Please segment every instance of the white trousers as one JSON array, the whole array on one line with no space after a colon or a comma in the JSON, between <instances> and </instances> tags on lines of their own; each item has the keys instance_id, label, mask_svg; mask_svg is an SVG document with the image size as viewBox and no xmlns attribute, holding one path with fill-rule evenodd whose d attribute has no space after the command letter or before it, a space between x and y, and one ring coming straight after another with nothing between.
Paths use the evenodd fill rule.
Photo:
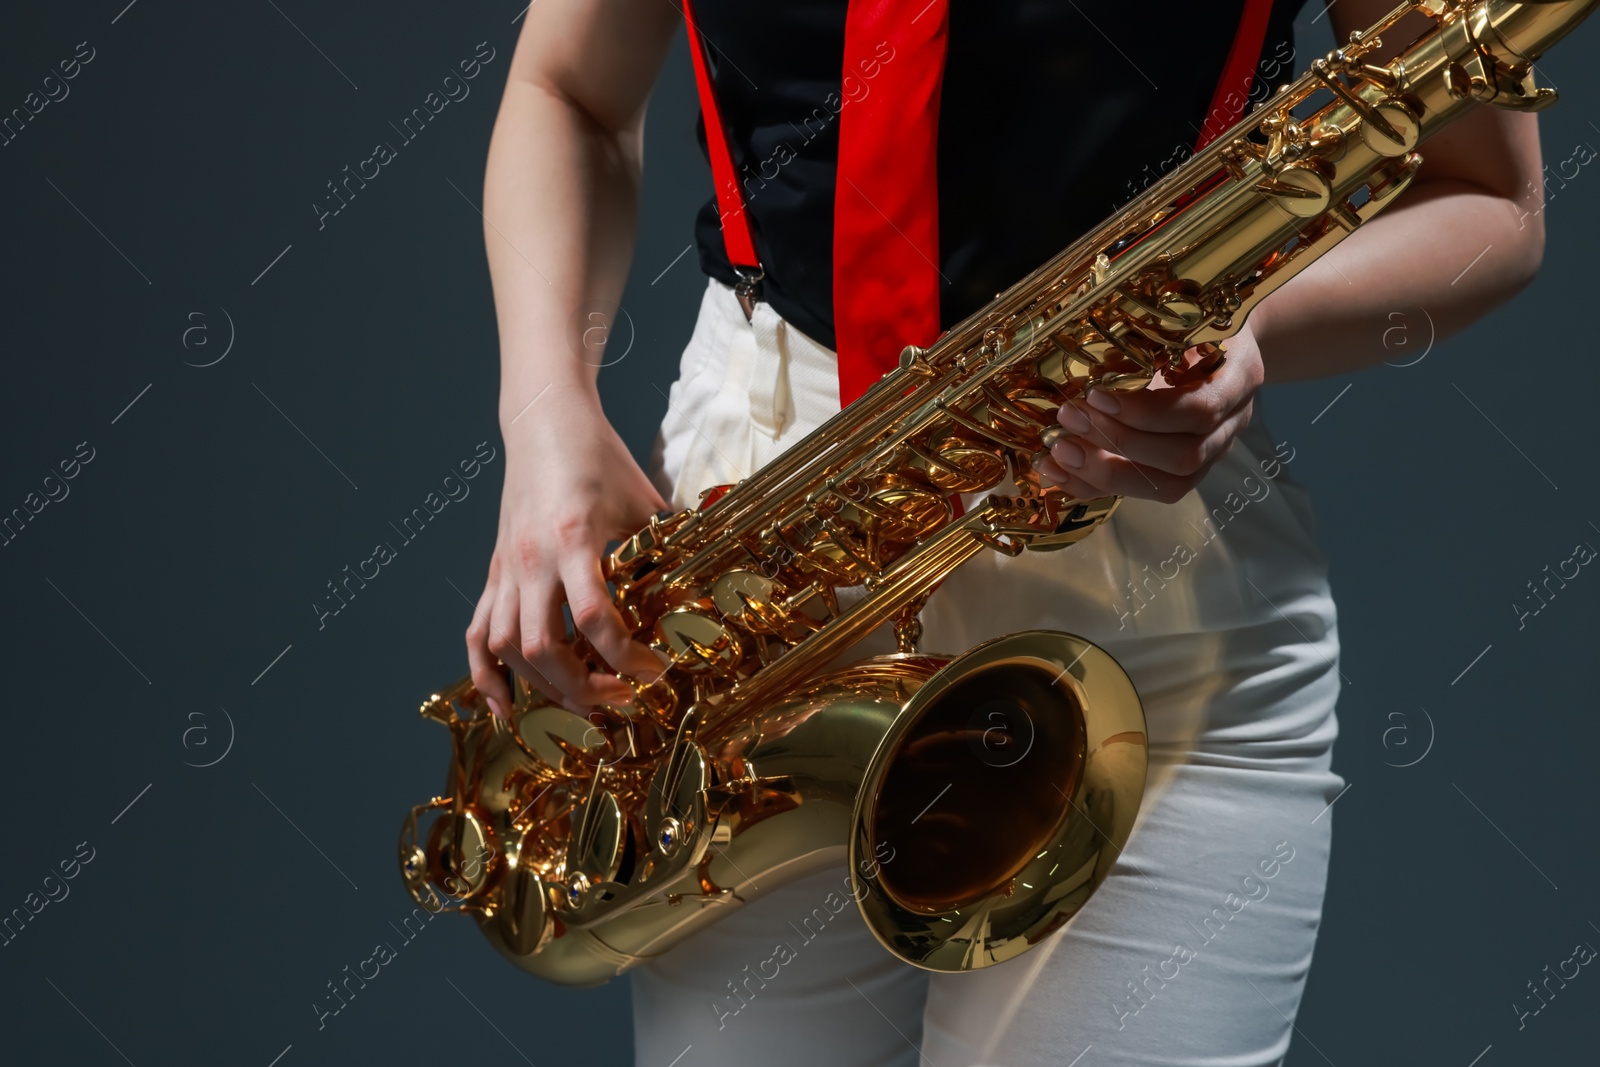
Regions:
<instances>
[{"instance_id":1,"label":"white trousers","mask_svg":"<svg viewBox=\"0 0 1600 1067\"><path fill-rule=\"evenodd\" d=\"M1112 519L1076 546L1055 553L982 554L949 577L925 607L923 648L955 654L991 637L1035 627L1075 632L1106 648L1131 676L1147 713L1152 758L1146 798L1128 846L1094 897L1066 928L1017 960L972 973L931 975L892 958L869 933L854 907L824 907L847 882L843 866L772 890L631 974L637 1067L718 1067L722 1065L881 1067L1176 1065L1247 1067L1279 1063L1288 1048L1321 914L1334 801L1344 784L1330 769L1340 677L1334 607L1305 489L1291 479L1292 445L1274 443L1258 416L1195 490L1175 505L1127 498ZM760 304L748 324L729 289L712 281L671 392L651 474L676 506L688 506L707 487L748 476L839 410L835 356Z\"/></svg>"}]
</instances>

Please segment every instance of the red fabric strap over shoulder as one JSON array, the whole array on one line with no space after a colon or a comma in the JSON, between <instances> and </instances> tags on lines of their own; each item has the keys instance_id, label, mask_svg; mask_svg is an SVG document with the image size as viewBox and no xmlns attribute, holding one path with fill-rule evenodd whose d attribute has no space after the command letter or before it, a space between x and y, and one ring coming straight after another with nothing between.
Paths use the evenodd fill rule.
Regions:
<instances>
[{"instance_id":1,"label":"red fabric strap over shoulder","mask_svg":"<svg viewBox=\"0 0 1600 1067\"><path fill-rule=\"evenodd\" d=\"M750 273L759 273L760 267L750 222L739 187L726 132L712 84L704 51L706 42L699 31L690 0L683 0L683 9L701 109L705 123L708 148L725 248L732 264Z\"/></svg>"},{"instance_id":2,"label":"red fabric strap over shoulder","mask_svg":"<svg viewBox=\"0 0 1600 1067\"><path fill-rule=\"evenodd\" d=\"M838 168L835 190L833 260L833 303L841 403L847 405L898 364L900 350L907 344L930 345L941 332L937 172L939 111L948 35L948 0L850 0L846 20Z\"/></svg>"},{"instance_id":3,"label":"red fabric strap over shoulder","mask_svg":"<svg viewBox=\"0 0 1600 1067\"><path fill-rule=\"evenodd\" d=\"M1243 117L1268 29L1273 0L1245 0L1240 23L1207 112L1195 150L1199 151Z\"/></svg>"},{"instance_id":4,"label":"red fabric strap over shoulder","mask_svg":"<svg viewBox=\"0 0 1600 1067\"><path fill-rule=\"evenodd\" d=\"M833 310L842 404L849 404L898 363L899 351L907 344L929 345L941 333L937 174L939 110L949 28L947 0L849 0L839 103L839 153L835 193L833 248ZM761 263L704 52L710 43L699 31L690 0L683 2L724 241L730 262L743 273L759 275ZM1243 116L1270 21L1273 0L1244 0L1240 21L1195 147L1197 152Z\"/></svg>"}]
</instances>

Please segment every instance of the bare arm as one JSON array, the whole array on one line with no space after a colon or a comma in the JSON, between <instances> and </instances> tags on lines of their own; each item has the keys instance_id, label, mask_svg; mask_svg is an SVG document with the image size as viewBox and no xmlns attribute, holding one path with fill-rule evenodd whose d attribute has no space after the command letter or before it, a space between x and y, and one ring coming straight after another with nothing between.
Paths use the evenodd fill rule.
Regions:
<instances>
[{"instance_id":1,"label":"bare arm","mask_svg":"<svg viewBox=\"0 0 1600 1067\"><path fill-rule=\"evenodd\" d=\"M1263 382L1313 378L1356 370L1394 355L1382 344L1393 313L1425 308L1439 336L1458 331L1510 298L1534 277L1543 254L1541 163L1536 116L1482 107L1448 125L1420 148L1425 162L1401 198L1260 303L1228 345L1229 359L1212 378L1189 385L1116 394L1092 390L1085 405L1064 404L1057 419L1068 432L1036 465L1042 477L1081 498L1110 493L1175 502L1195 488L1252 417L1254 398ZM1372 25L1391 9L1391 0L1336 0L1329 16L1339 37ZM1425 16L1410 16L1387 35L1385 60L1428 26Z\"/></svg>"},{"instance_id":2,"label":"bare arm","mask_svg":"<svg viewBox=\"0 0 1600 1067\"><path fill-rule=\"evenodd\" d=\"M589 672L568 643L561 607L568 603L577 627L616 670L637 677L654 678L661 664L643 645L633 642L611 602L598 565L603 544L641 527L664 503L603 415L596 385L602 356L589 325L611 322L627 277L635 231L645 106L679 18L667 0L543 0L529 9L514 56L489 151L484 197L485 237L499 328L502 375L499 416L508 455L499 529L486 585L465 638L474 682L500 714L507 712L512 695L493 666L496 655L571 710L630 700L631 690L618 678Z\"/></svg>"},{"instance_id":3,"label":"bare arm","mask_svg":"<svg viewBox=\"0 0 1600 1067\"><path fill-rule=\"evenodd\" d=\"M646 103L679 17L666 0L545 0L529 9L512 63L489 149L484 194L485 236L501 340L502 384L500 415L508 446L525 430L518 413L546 386L574 390L586 399L594 398L598 358L583 359L577 323L591 311L610 319L620 299L633 251Z\"/></svg>"},{"instance_id":4,"label":"bare arm","mask_svg":"<svg viewBox=\"0 0 1600 1067\"><path fill-rule=\"evenodd\" d=\"M1516 294L1535 276L1544 248L1541 159L1537 117L1482 106L1448 126L1420 147L1424 161L1411 187L1392 205L1262 303L1250 319L1270 383L1349 372L1396 356L1382 344L1393 313L1425 308L1440 337L1459 331ZM1328 13L1340 41L1375 22L1391 8L1390 0L1337 0ZM1386 59L1428 25L1424 16L1411 16L1386 36Z\"/></svg>"}]
</instances>

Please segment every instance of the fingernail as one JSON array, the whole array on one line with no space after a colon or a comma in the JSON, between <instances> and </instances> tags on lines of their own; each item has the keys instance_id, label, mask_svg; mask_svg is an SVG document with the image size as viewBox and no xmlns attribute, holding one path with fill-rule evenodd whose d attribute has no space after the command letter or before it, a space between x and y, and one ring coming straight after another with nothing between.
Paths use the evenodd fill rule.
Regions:
<instances>
[{"instance_id":1,"label":"fingernail","mask_svg":"<svg viewBox=\"0 0 1600 1067\"><path fill-rule=\"evenodd\" d=\"M1099 389L1091 389L1086 401L1095 408L1108 414L1114 414L1119 410L1120 404L1113 394Z\"/></svg>"},{"instance_id":2,"label":"fingernail","mask_svg":"<svg viewBox=\"0 0 1600 1067\"><path fill-rule=\"evenodd\" d=\"M507 718L505 711L497 700L487 695L485 698L493 715L498 718L503 719Z\"/></svg>"},{"instance_id":3,"label":"fingernail","mask_svg":"<svg viewBox=\"0 0 1600 1067\"><path fill-rule=\"evenodd\" d=\"M1075 433L1085 433L1092 427L1089 417L1075 406L1071 404L1065 404L1061 409L1058 419L1062 426Z\"/></svg>"},{"instance_id":4,"label":"fingernail","mask_svg":"<svg viewBox=\"0 0 1600 1067\"><path fill-rule=\"evenodd\" d=\"M1059 463L1072 468L1081 468L1084 462L1085 456L1083 449L1072 441L1058 441L1051 450L1051 454Z\"/></svg>"}]
</instances>

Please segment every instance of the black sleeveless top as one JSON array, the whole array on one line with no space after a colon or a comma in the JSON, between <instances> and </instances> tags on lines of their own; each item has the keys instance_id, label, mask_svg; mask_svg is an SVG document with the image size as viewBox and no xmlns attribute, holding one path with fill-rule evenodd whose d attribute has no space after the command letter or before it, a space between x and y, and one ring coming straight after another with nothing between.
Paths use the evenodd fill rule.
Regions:
<instances>
[{"instance_id":1,"label":"black sleeveless top","mask_svg":"<svg viewBox=\"0 0 1600 1067\"><path fill-rule=\"evenodd\" d=\"M953 325L1061 250L1192 153L1240 21L1244 0L1176 4L1096 3L1091 0L950 0L949 33L937 136L941 328ZM833 203L840 109L873 91L867 71L842 72L846 0L796 0L753 6L746 0L696 0L695 15L710 46L705 51L765 277L759 293L786 320L831 349L835 344L832 301ZM1294 56L1291 25L1303 0L1276 0L1250 95L1252 105L1295 76L1312 58ZM726 253L714 196L697 215L696 234L702 270L730 286L737 280ZM696 130L704 153L707 137L703 115Z\"/></svg>"}]
</instances>

